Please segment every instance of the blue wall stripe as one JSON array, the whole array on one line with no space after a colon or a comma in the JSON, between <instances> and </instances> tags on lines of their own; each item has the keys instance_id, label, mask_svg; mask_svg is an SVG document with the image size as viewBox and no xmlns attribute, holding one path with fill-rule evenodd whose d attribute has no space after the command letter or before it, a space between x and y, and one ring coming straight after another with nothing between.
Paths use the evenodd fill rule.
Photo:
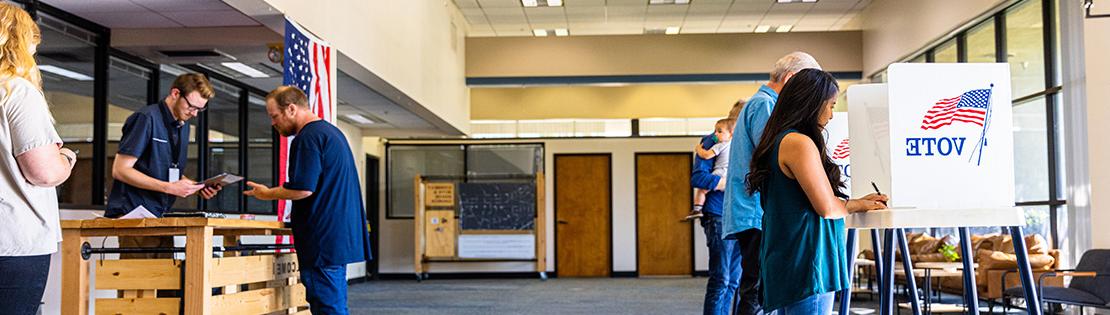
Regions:
<instances>
[{"instance_id":1,"label":"blue wall stripe","mask_svg":"<svg viewBox=\"0 0 1110 315\"><path fill-rule=\"evenodd\" d=\"M536 77L468 77L465 83L469 86L523 85L570 85L616 83L671 83L694 82L719 82L742 81L761 81L770 79L767 73L731 73L729 74L684 74L662 75L622 75L600 76L558 76ZM857 80L862 78L862 72L831 72L838 79Z\"/></svg>"}]
</instances>

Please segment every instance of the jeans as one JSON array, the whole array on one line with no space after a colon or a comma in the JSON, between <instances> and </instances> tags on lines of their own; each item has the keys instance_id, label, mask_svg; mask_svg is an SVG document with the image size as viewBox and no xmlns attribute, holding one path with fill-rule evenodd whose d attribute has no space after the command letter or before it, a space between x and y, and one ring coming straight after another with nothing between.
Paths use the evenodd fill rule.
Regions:
<instances>
[{"instance_id":1,"label":"jeans","mask_svg":"<svg viewBox=\"0 0 1110 315\"><path fill-rule=\"evenodd\" d=\"M333 266L318 266L303 268L300 271L300 278L306 289L306 298L309 304L311 313L315 315L348 315L347 298L347 292L346 269L346 265L335 265Z\"/></svg>"},{"instance_id":2,"label":"jeans","mask_svg":"<svg viewBox=\"0 0 1110 315\"><path fill-rule=\"evenodd\" d=\"M718 315L728 314L740 282L740 253L737 249L737 241L732 239L723 239L721 217L711 214L707 214L701 218L701 224L706 235L706 243L709 250L709 275L703 308L703 313L707 315L713 314Z\"/></svg>"},{"instance_id":3,"label":"jeans","mask_svg":"<svg viewBox=\"0 0 1110 315\"><path fill-rule=\"evenodd\" d=\"M40 255L38 256L0 256L0 296L0 313L16 315L31 315L36 314L41 303L48 276L50 264L50 255Z\"/></svg>"},{"instance_id":4,"label":"jeans","mask_svg":"<svg viewBox=\"0 0 1110 315\"><path fill-rule=\"evenodd\" d=\"M776 315L811 315L831 315L832 313L833 303L835 292L829 292L810 296L802 300L781 308L776 311Z\"/></svg>"},{"instance_id":5,"label":"jeans","mask_svg":"<svg viewBox=\"0 0 1110 315\"><path fill-rule=\"evenodd\" d=\"M740 257L737 263L741 266L741 271L736 301L734 310L734 314L747 315L762 314L761 265L760 251L762 236L762 231L758 229L750 229L732 235L736 242L736 252L738 252Z\"/></svg>"}]
</instances>

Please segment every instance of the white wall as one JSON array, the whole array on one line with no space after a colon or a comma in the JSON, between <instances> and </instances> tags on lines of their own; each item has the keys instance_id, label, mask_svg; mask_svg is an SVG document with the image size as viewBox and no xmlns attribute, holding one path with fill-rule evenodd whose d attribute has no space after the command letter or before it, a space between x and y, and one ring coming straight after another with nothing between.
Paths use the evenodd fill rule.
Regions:
<instances>
[{"instance_id":1,"label":"white wall","mask_svg":"<svg viewBox=\"0 0 1110 315\"><path fill-rule=\"evenodd\" d=\"M263 0L361 65L397 88L454 127L465 133L469 131L469 103L464 74L465 31L468 24L451 1L443 0L341 0L319 1L287 0Z\"/></svg>"},{"instance_id":2,"label":"white wall","mask_svg":"<svg viewBox=\"0 0 1110 315\"><path fill-rule=\"evenodd\" d=\"M1007 0L938 0L918 1L896 0L874 0L863 12L860 18L863 23L863 71L865 78L882 69L888 64L907 56L913 52L924 47L929 43L942 37Z\"/></svg>"},{"instance_id":3,"label":"white wall","mask_svg":"<svg viewBox=\"0 0 1110 315\"><path fill-rule=\"evenodd\" d=\"M545 186L547 225L547 271L554 271L555 266L554 235L554 154L579 153L610 153L612 169L612 242L613 272L636 272L636 242L635 179L634 160L636 152L689 152L698 139L694 137L676 137L672 138L553 139L515 141L519 143L544 143ZM383 184L381 226L380 267L381 273L413 273L413 221L409 219L386 219L384 184ZM507 263L437 263L431 266L431 272L534 272L534 264L526 262ZM695 269L699 271L707 270L708 262L704 233L699 225L694 224ZM442 143L447 141L392 141L391 144ZM513 141L483 141L480 143L501 143ZM383 163L383 175L387 163Z\"/></svg>"}]
</instances>

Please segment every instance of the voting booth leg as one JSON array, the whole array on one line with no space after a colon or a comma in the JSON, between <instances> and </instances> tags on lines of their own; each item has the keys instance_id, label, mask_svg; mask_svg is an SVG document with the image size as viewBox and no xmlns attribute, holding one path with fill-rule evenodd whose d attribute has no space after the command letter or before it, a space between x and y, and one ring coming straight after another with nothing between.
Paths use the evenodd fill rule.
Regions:
<instances>
[{"instance_id":1,"label":"voting booth leg","mask_svg":"<svg viewBox=\"0 0 1110 315\"><path fill-rule=\"evenodd\" d=\"M1037 294L1037 289L1032 274L1030 265L1028 260L1026 247L1023 230L1022 226L1013 226L1009 227L1013 245L1015 250L1016 257L1027 307L1029 315L1042 315L1040 298Z\"/></svg>"},{"instance_id":2,"label":"voting booth leg","mask_svg":"<svg viewBox=\"0 0 1110 315\"><path fill-rule=\"evenodd\" d=\"M893 314L895 304L894 295L894 287L895 283L894 270L894 229L884 229L884 236L882 256L884 269L883 274L882 295L880 306L882 315L889 315Z\"/></svg>"},{"instance_id":3,"label":"voting booth leg","mask_svg":"<svg viewBox=\"0 0 1110 315\"><path fill-rule=\"evenodd\" d=\"M857 234L857 229L847 229L846 240L846 250L849 285L841 293L841 299L839 307L839 314L849 314L852 286L855 270L855 257Z\"/></svg>"},{"instance_id":4,"label":"voting booth leg","mask_svg":"<svg viewBox=\"0 0 1110 315\"><path fill-rule=\"evenodd\" d=\"M973 262L973 258L971 250L971 242L967 227L960 227L958 230L960 238L961 258L963 265L963 276L965 305L968 310L967 314L978 315L979 311L977 293L977 289L975 279L975 272Z\"/></svg>"},{"instance_id":5,"label":"voting booth leg","mask_svg":"<svg viewBox=\"0 0 1110 315\"><path fill-rule=\"evenodd\" d=\"M914 315L921 315L921 308L919 302L919 298L916 285L916 280L913 272L912 263L910 260L908 245L905 235L905 230L901 228L897 229L896 230L898 245L900 249L903 266L906 276L906 280L909 292L909 300Z\"/></svg>"},{"instance_id":6,"label":"voting booth leg","mask_svg":"<svg viewBox=\"0 0 1110 315\"><path fill-rule=\"evenodd\" d=\"M870 232L872 241L872 245L875 276L876 283L879 285L880 292L882 292L883 267L881 256L881 241L880 234L878 229L871 229Z\"/></svg>"}]
</instances>

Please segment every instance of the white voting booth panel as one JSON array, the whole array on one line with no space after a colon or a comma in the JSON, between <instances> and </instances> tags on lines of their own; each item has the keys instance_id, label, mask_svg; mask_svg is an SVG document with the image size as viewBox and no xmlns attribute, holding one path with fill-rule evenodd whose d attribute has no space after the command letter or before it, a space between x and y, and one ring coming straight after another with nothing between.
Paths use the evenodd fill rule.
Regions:
<instances>
[{"instance_id":1,"label":"white voting booth panel","mask_svg":"<svg viewBox=\"0 0 1110 315\"><path fill-rule=\"evenodd\" d=\"M893 64L888 69L889 83L856 85L848 88L849 130L852 159L853 197L873 192L872 182L891 197L890 209L848 216L848 227L952 227L1025 225L1021 210L1014 207L1013 139L1009 67L1005 64Z\"/></svg>"},{"instance_id":2,"label":"white voting booth panel","mask_svg":"<svg viewBox=\"0 0 1110 315\"><path fill-rule=\"evenodd\" d=\"M833 161L839 166L841 173L841 177L846 186L842 191L847 194L853 195L850 179L851 177L850 148L848 128L849 124L847 113L834 113L833 118L825 125L826 145L827 153Z\"/></svg>"}]
</instances>

